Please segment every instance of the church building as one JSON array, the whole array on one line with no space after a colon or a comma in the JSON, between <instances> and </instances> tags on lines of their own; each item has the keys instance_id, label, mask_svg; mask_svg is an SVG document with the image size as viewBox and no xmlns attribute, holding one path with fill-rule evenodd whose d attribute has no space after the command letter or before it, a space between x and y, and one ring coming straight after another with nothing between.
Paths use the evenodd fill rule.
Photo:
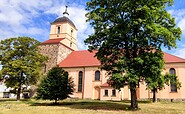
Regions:
<instances>
[{"instance_id":1,"label":"church building","mask_svg":"<svg viewBox=\"0 0 185 114\"><path fill-rule=\"evenodd\" d=\"M112 100L119 100L130 99L130 91L129 86L124 86L126 87L121 88L121 91L116 90L110 86L107 82L106 71L100 69L100 63L95 56L94 58L95 52L90 52L87 50L77 50L77 29L75 25L68 17L67 7L63 15L64 16L57 19L51 23L50 34L49 39L41 43L40 50L42 54L48 56L49 60L44 67L44 71L45 73L53 67L58 66L62 68L68 72L69 76L73 79L75 86L75 91L71 97L76 98L89 99ZM172 84L166 87L162 90L157 92L157 97L161 99L185 99L185 59L169 54L164 52L165 66L165 70L162 72L167 73L176 74L180 81L182 86L179 90ZM137 90L137 99L145 99L152 98L152 93L150 90L146 90L146 86L145 83L140 83L140 86Z\"/></svg>"}]
</instances>

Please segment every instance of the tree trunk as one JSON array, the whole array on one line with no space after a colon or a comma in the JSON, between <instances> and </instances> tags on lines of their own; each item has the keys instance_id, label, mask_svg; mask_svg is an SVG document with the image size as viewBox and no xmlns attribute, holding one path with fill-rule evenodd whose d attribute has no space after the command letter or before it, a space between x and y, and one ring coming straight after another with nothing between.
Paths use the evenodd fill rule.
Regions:
<instances>
[{"instance_id":1,"label":"tree trunk","mask_svg":"<svg viewBox=\"0 0 185 114\"><path fill-rule=\"evenodd\" d=\"M17 101L20 101L20 97L22 84L23 72L21 70L19 82L19 87L17 93Z\"/></svg>"},{"instance_id":2,"label":"tree trunk","mask_svg":"<svg viewBox=\"0 0 185 114\"><path fill-rule=\"evenodd\" d=\"M18 88L17 97L17 101L20 101L21 87Z\"/></svg>"},{"instance_id":3,"label":"tree trunk","mask_svg":"<svg viewBox=\"0 0 185 114\"><path fill-rule=\"evenodd\" d=\"M157 94L156 96L157 92L156 94L157 90L155 87L152 91L153 91L153 102L157 102Z\"/></svg>"},{"instance_id":4,"label":"tree trunk","mask_svg":"<svg viewBox=\"0 0 185 114\"><path fill-rule=\"evenodd\" d=\"M131 88L130 90L131 94L131 109L138 109L137 95L136 92L136 84L130 84Z\"/></svg>"},{"instance_id":5,"label":"tree trunk","mask_svg":"<svg viewBox=\"0 0 185 114\"><path fill-rule=\"evenodd\" d=\"M57 104L58 99L55 99L54 105L55 104Z\"/></svg>"}]
</instances>

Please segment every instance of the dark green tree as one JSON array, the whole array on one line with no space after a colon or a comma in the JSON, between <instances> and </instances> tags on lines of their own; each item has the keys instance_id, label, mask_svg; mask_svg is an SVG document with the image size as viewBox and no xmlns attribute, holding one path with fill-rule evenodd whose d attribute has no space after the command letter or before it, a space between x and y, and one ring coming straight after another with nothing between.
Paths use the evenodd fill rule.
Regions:
<instances>
[{"instance_id":1,"label":"dark green tree","mask_svg":"<svg viewBox=\"0 0 185 114\"><path fill-rule=\"evenodd\" d=\"M1 40L0 45L0 50L2 50L2 54L1 63L3 66L1 71L2 77L3 75L6 80L5 82L7 87L15 88L13 89L16 90L17 96L17 100L20 100L20 96L22 88L22 85L27 85L36 84L37 80L38 80L41 73L40 72L42 65L46 60L47 58L39 53L38 45L40 44L38 41L32 38L26 37L19 37L15 38L11 38L3 40Z\"/></svg>"},{"instance_id":2,"label":"dark green tree","mask_svg":"<svg viewBox=\"0 0 185 114\"><path fill-rule=\"evenodd\" d=\"M56 104L58 100L62 100L67 98L67 96L68 98L70 93L71 95L74 89L74 84L71 78L68 78L68 73L61 68L57 67L55 67L53 68L48 72L47 76L43 79L38 87L37 93L37 97L35 98L40 99L42 99L47 100L45 99L54 100Z\"/></svg>"},{"instance_id":3,"label":"dark green tree","mask_svg":"<svg viewBox=\"0 0 185 114\"><path fill-rule=\"evenodd\" d=\"M95 54L100 61L103 69L107 70L110 77L111 81L109 81L113 87L123 87L125 83L129 84L130 88L131 96L131 108L135 109L139 108L138 107L136 92L136 87L139 87L139 82L145 79L144 71L146 67L141 67L145 64L144 62L146 57L144 55L150 56L150 54L146 54L154 50L161 51L162 46L166 47L169 49L176 47L176 40L180 40L181 31L180 28L176 28L175 19L171 17L169 13L166 10L166 6L169 5L169 6L173 4L173 0L136 0L92 0L89 2L87 2L87 7L88 13L86 14L87 20L91 24L94 29L94 34L90 35L85 41L88 46L90 51L95 50L99 51ZM127 72L123 76L123 70ZM121 83L117 83L115 82L123 82ZM120 80L113 80L118 79Z\"/></svg>"},{"instance_id":4,"label":"dark green tree","mask_svg":"<svg viewBox=\"0 0 185 114\"><path fill-rule=\"evenodd\" d=\"M145 81L147 85L146 84L147 88L147 89L151 90L153 93L153 102L157 102L157 98L156 94L158 90L160 90L164 89L165 85L170 85L170 83L174 83L177 87L179 90L181 86L181 84L178 79L178 76L174 75L170 75L169 73L163 74L162 73L163 69L164 71L164 63L162 51L154 51L156 52L146 53L146 55L144 55L145 59L143 60L145 60L142 67L144 67L145 70L143 70L143 74L145 77L146 78L142 81Z\"/></svg>"}]
</instances>

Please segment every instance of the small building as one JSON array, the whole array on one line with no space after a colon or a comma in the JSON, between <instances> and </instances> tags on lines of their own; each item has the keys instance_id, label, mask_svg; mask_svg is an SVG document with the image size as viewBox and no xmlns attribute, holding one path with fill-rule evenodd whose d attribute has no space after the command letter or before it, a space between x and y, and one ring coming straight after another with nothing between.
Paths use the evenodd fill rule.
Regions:
<instances>
[{"instance_id":1,"label":"small building","mask_svg":"<svg viewBox=\"0 0 185 114\"><path fill-rule=\"evenodd\" d=\"M12 90L12 88L7 88L6 84L5 86L4 80L0 80L0 98L14 98L17 96L14 94L10 93L10 90Z\"/></svg>"}]
</instances>

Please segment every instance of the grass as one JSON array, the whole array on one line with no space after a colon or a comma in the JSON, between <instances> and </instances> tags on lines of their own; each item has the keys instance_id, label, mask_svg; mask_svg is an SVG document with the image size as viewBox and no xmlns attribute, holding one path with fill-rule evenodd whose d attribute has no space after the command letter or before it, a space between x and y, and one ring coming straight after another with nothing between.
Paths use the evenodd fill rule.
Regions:
<instances>
[{"instance_id":1,"label":"grass","mask_svg":"<svg viewBox=\"0 0 185 114\"><path fill-rule=\"evenodd\" d=\"M120 113L129 114L179 114L184 114L185 112L185 102L164 102L153 103L146 101L140 101L139 104L140 109L135 111L129 109L130 103L127 101L115 102L117 101L108 101L88 100L70 100L70 99L62 101L57 104L53 104L53 102L51 101L45 101L39 100L37 101L33 99L29 100L26 100L16 101L13 99L0 99L0 114L113 114L111 113L118 114L122 114Z\"/></svg>"}]
</instances>

